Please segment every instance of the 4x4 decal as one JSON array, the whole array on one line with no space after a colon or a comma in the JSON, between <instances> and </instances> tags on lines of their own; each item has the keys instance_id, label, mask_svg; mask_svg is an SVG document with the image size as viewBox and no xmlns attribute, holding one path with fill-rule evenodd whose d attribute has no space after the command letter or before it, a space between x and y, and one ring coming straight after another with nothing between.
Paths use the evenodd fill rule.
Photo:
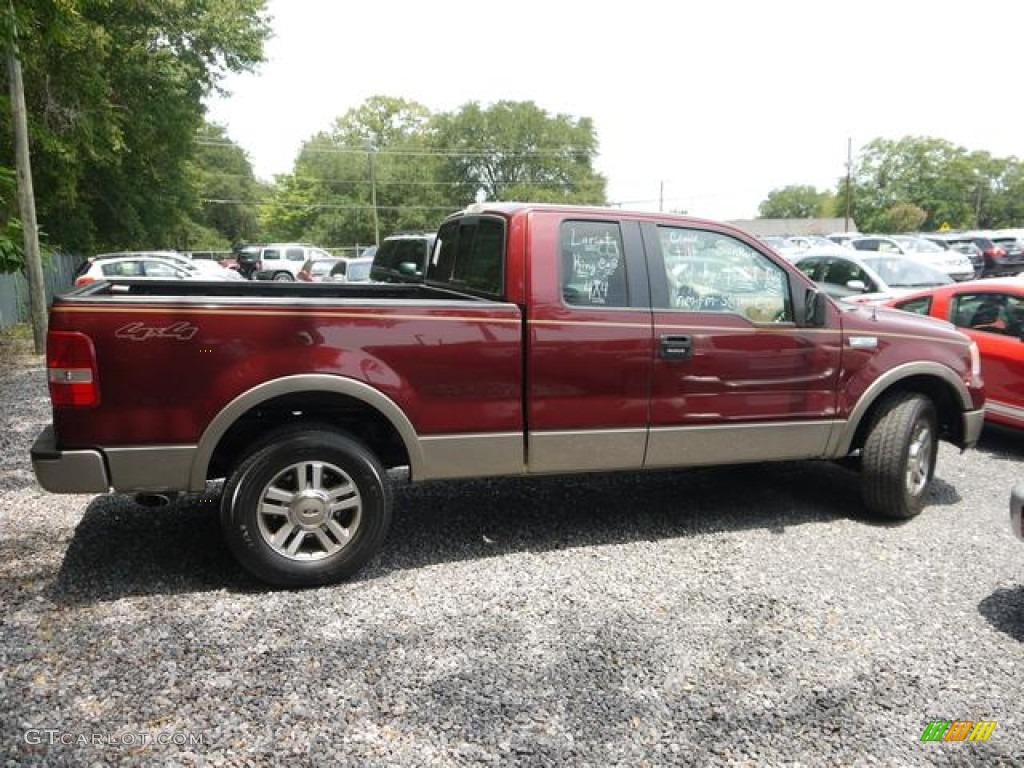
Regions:
<instances>
[{"instance_id":1,"label":"4x4 decal","mask_svg":"<svg viewBox=\"0 0 1024 768\"><path fill-rule=\"evenodd\" d=\"M117 329L114 334L116 338L134 341L146 341L152 339L174 339L182 341L191 340L198 332L198 327L183 321L162 327L147 326L140 322L130 323Z\"/></svg>"}]
</instances>

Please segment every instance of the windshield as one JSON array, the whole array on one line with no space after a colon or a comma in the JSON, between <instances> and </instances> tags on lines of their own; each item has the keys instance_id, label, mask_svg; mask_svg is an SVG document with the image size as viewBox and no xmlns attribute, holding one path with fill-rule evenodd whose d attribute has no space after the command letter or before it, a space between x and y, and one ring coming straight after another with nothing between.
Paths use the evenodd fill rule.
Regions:
<instances>
[{"instance_id":1,"label":"windshield","mask_svg":"<svg viewBox=\"0 0 1024 768\"><path fill-rule=\"evenodd\" d=\"M925 264L906 258L878 257L870 257L861 259L880 276L889 287L923 287L947 284L954 282L946 273Z\"/></svg>"}]
</instances>

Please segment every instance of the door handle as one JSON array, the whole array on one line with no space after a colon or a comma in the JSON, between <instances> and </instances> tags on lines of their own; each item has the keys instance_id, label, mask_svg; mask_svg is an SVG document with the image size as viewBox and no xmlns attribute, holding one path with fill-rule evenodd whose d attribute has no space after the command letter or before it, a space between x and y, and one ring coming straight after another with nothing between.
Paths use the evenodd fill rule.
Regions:
<instances>
[{"instance_id":1,"label":"door handle","mask_svg":"<svg viewBox=\"0 0 1024 768\"><path fill-rule=\"evenodd\" d=\"M678 360L692 358L692 337L688 335L662 335L659 340L659 357L663 359Z\"/></svg>"}]
</instances>

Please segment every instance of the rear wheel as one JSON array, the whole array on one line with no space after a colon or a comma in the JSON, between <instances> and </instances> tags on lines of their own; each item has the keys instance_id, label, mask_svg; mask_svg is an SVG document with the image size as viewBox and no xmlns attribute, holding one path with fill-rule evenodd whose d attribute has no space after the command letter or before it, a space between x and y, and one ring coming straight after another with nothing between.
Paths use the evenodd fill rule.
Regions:
<instances>
[{"instance_id":1,"label":"rear wheel","mask_svg":"<svg viewBox=\"0 0 1024 768\"><path fill-rule=\"evenodd\" d=\"M294 281L293 277L290 273L286 272L279 272L274 274L273 279L275 281Z\"/></svg>"},{"instance_id":2,"label":"rear wheel","mask_svg":"<svg viewBox=\"0 0 1024 768\"><path fill-rule=\"evenodd\" d=\"M386 473L374 455L363 444L341 433L321 428L298 430L292 427L255 449L234 471L224 487L221 510L221 522L227 544L242 566L256 577L275 586L302 587L335 583L353 574L379 550L391 520L391 495Z\"/></svg>"},{"instance_id":3,"label":"rear wheel","mask_svg":"<svg viewBox=\"0 0 1024 768\"><path fill-rule=\"evenodd\" d=\"M892 398L881 404L862 451L862 494L865 505L874 514L893 519L909 519L919 514L923 508L925 494L934 475L937 456L937 421L934 406L928 398L917 394L904 394Z\"/></svg>"}]
</instances>

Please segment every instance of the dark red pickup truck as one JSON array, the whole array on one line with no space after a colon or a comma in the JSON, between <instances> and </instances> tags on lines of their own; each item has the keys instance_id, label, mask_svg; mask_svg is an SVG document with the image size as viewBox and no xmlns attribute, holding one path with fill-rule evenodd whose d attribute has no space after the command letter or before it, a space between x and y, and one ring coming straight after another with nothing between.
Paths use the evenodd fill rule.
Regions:
<instances>
[{"instance_id":1,"label":"dark red pickup truck","mask_svg":"<svg viewBox=\"0 0 1024 768\"><path fill-rule=\"evenodd\" d=\"M225 477L221 513L226 540L244 567L268 583L293 586L329 583L353 573L382 546L392 513L386 469L408 465L412 480L548 473L600 472L803 459L850 459L861 468L864 503L875 514L902 519L918 514L935 467L937 439L971 447L981 430L983 398L976 348L950 325L909 313L834 303L797 270L756 240L723 224L678 216L596 208L481 203L444 220L421 285L293 284L158 282L94 283L56 300L51 310L47 359L54 420L31 449L38 482L51 492L201 492L209 480Z\"/></svg>"}]
</instances>

